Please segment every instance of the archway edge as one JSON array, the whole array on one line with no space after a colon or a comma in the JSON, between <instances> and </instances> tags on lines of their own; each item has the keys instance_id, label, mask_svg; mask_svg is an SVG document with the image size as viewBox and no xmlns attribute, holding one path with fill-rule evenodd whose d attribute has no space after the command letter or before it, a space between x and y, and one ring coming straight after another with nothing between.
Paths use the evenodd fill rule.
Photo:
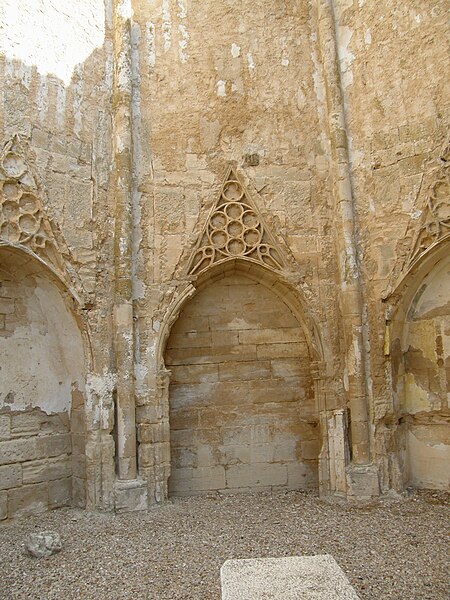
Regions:
<instances>
[{"instance_id":1,"label":"archway edge","mask_svg":"<svg viewBox=\"0 0 450 600\"><path fill-rule=\"evenodd\" d=\"M449 233L430 246L421 256L417 258L403 276L401 277L392 291L384 300L387 306L386 311L386 321L392 323L391 341L398 335L403 326L404 317L407 313L412 302L424 279L442 259L448 256L450 249L450 233Z\"/></svg>"},{"instance_id":2,"label":"archway edge","mask_svg":"<svg viewBox=\"0 0 450 600\"><path fill-rule=\"evenodd\" d=\"M65 296L70 299L70 304L67 308L74 318L82 335L84 343L86 364L88 370L91 370L93 366L93 354L91 345L89 329L85 319L81 311L83 307L83 303L76 291L53 267L31 250L21 244L16 244L0 240L0 268L3 261L8 255L29 259L23 265L27 264L27 274L30 275L34 272L36 274L43 271L59 289L63 297ZM30 266L32 260L38 269Z\"/></svg>"},{"instance_id":3,"label":"archway edge","mask_svg":"<svg viewBox=\"0 0 450 600\"><path fill-rule=\"evenodd\" d=\"M176 293L165 314L159 336L156 355L159 372L165 371L164 354L171 329L187 302L203 289L215 282L234 273L238 273L263 285L277 295L280 299L291 311L295 315L304 331L310 354L311 359L320 364L325 364L325 358L321 336L316 321L313 317L301 292L294 286L290 280L281 273L248 259L232 259L218 263L201 273L193 280L184 284Z\"/></svg>"}]
</instances>

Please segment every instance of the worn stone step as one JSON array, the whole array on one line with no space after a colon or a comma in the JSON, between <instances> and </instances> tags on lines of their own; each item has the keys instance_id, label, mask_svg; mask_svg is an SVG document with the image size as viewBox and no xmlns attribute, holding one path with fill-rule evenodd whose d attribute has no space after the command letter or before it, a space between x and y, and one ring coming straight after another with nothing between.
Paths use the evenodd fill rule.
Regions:
<instances>
[{"instance_id":1,"label":"worn stone step","mask_svg":"<svg viewBox=\"0 0 450 600\"><path fill-rule=\"evenodd\" d=\"M277 558L235 559L226 561L221 569L222 600L358 600L358 596L342 570L331 555L317 555L315 556L297 556Z\"/></svg>"}]
</instances>

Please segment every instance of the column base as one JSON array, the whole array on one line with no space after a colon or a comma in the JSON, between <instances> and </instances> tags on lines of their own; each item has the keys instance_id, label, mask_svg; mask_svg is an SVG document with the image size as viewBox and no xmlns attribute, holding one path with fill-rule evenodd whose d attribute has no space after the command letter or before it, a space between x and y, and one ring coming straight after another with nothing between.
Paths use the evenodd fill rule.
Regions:
<instances>
[{"instance_id":1,"label":"column base","mask_svg":"<svg viewBox=\"0 0 450 600\"><path fill-rule=\"evenodd\" d=\"M357 465L351 464L346 468L347 490L347 497L350 499L367 500L379 497L381 493L377 466L372 464L362 465Z\"/></svg>"},{"instance_id":2,"label":"column base","mask_svg":"<svg viewBox=\"0 0 450 600\"><path fill-rule=\"evenodd\" d=\"M141 479L133 479L131 480L116 480L114 484L114 510L117 512L130 512L147 510L148 506L148 498L147 483Z\"/></svg>"}]
</instances>

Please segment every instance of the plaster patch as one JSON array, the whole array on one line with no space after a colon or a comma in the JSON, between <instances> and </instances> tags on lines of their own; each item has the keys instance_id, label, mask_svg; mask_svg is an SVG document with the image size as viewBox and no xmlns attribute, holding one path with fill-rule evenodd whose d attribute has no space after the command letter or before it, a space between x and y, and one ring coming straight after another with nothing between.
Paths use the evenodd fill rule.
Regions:
<instances>
[{"instance_id":1,"label":"plaster patch","mask_svg":"<svg viewBox=\"0 0 450 600\"><path fill-rule=\"evenodd\" d=\"M223 80L219 80L217 83L217 95L220 97L225 97L226 95L226 81Z\"/></svg>"},{"instance_id":2,"label":"plaster patch","mask_svg":"<svg viewBox=\"0 0 450 600\"><path fill-rule=\"evenodd\" d=\"M29 276L25 282L10 284L10 293L17 294L18 298L15 302L15 312L11 315L15 324L8 336L0 338L1 373L0 384L0 407L5 406L12 410L22 411L32 408L39 408L47 414L53 414L70 411L73 388L84 389L84 358L83 341L75 320L65 305L58 288L45 278L37 276Z\"/></svg>"},{"instance_id":3,"label":"plaster patch","mask_svg":"<svg viewBox=\"0 0 450 600\"><path fill-rule=\"evenodd\" d=\"M233 58L237 58L240 56L241 52L241 47L234 43L232 43L231 48L231 54Z\"/></svg>"},{"instance_id":4,"label":"plaster patch","mask_svg":"<svg viewBox=\"0 0 450 600\"><path fill-rule=\"evenodd\" d=\"M177 0L179 11L178 15L180 19L183 19L187 18L187 0Z\"/></svg>"},{"instance_id":5,"label":"plaster patch","mask_svg":"<svg viewBox=\"0 0 450 600\"><path fill-rule=\"evenodd\" d=\"M57 122L60 127L63 127L65 122L66 97L67 96L66 92L66 88L59 84L57 89L56 108L56 116Z\"/></svg>"},{"instance_id":6,"label":"plaster patch","mask_svg":"<svg viewBox=\"0 0 450 600\"><path fill-rule=\"evenodd\" d=\"M117 377L115 373L110 373L105 370L103 375L94 374L92 373L88 374L86 382L86 414L90 415L93 425L102 425L106 430L108 427L108 415L103 413L107 413L112 409L113 399L113 394L117 381Z\"/></svg>"},{"instance_id":7,"label":"plaster patch","mask_svg":"<svg viewBox=\"0 0 450 600\"><path fill-rule=\"evenodd\" d=\"M189 34L187 28L184 24L180 24L178 28L182 39L179 42L179 55L180 59L183 64L187 62L189 55L188 51L187 51L189 39Z\"/></svg>"},{"instance_id":8,"label":"plaster patch","mask_svg":"<svg viewBox=\"0 0 450 600\"><path fill-rule=\"evenodd\" d=\"M45 121L47 115L48 109L48 85L46 77L41 76L40 81L37 92L36 102L38 108L39 118L41 122Z\"/></svg>"},{"instance_id":9,"label":"plaster patch","mask_svg":"<svg viewBox=\"0 0 450 600\"><path fill-rule=\"evenodd\" d=\"M349 47L353 34L353 30L346 26L339 26L337 29L337 44L338 52L342 73L342 84L344 89L353 83L353 75L351 66L355 58L354 54L350 51Z\"/></svg>"},{"instance_id":10,"label":"plaster patch","mask_svg":"<svg viewBox=\"0 0 450 600\"><path fill-rule=\"evenodd\" d=\"M155 27L154 23L150 21L146 25L147 54L147 58L149 66L153 68L156 64L156 57L155 34Z\"/></svg>"},{"instance_id":11,"label":"plaster patch","mask_svg":"<svg viewBox=\"0 0 450 600\"><path fill-rule=\"evenodd\" d=\"M162 30L164 41L164 51L166 52L170 49L171 45L172 29L171 17L170 6L170 0L163 0L162 7L162 18L163 16Z\"/></svg>"},{"instance_id":12,"label":"plaster patch","mask_svg":"<svg viewBox=\"0 0 450 600\"><path fill-rule=\"evenodd\" d=\"M253 56L251 52L248 52L247 55L247 59L248 67L250 74L253 70L254 71L256 65L255 64Z\"/></svg>"}]
</instances>

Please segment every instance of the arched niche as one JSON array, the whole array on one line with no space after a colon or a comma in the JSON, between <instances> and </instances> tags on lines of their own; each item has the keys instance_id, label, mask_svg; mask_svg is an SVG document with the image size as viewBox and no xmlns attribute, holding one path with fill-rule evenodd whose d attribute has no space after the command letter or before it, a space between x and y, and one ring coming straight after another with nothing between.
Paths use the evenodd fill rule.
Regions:
<instances>
[{"instance_id":1,"label":"arched niche","mask_svg":"<svg viewBox=\"0 0 450 600\"><path fill-rule=\"evenodd\" d=\"M319 410L310 363L318 361L318 338L294 290L273 271L249 262L236 260L219 265L200 276L178 304L177 319L171 321L162 358L170 373L169 398L169 412L171 455L171 476L169 480L169 493L176 495L198 494L216 490L227 492L270 488L307 489L318 487L318 457L322 442L318 416Z\"/></svg>"},{"instance_id":2,"label":"arched niche","mask_svg":"<svg viewBox=\"0 0 450 600\"><path fill-rule=\"evenodd\" d=\"M396 290L398 301L392 318L391 355L395 409L399 419L399 443L404 485L411 485L418 488L447 489L450 482L450 414L448 401L450 388L450 245L448 239L430 248L412 267Z\"/></svg>"},{"instance_id":3,"label":"arched niche","mask_svg":"<svg viewBox=\"0 0 450 600\"><path fill-rule=\"evenodd\" d=\"M0 462L7 475L8 517L27 514L74 503L82 507L85 502L85 409L84 405L86 366L85 346L79 320L74 309L76 302L66 287L49 267L28 250L2 244L0 251L0 434L1 443Z\"/></svg>"}]
</instances>

